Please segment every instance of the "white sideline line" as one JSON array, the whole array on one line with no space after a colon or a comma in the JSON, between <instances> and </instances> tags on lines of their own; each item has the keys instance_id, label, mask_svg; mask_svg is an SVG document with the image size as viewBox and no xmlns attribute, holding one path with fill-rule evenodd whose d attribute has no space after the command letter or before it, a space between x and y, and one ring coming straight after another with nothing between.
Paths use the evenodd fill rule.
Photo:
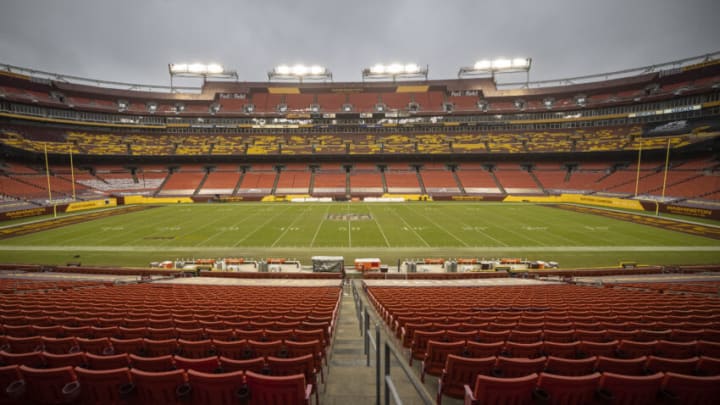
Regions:
<instances>
[{"instance_id":1,"label":"white sideline line","mask_svg":"<svg viewBox=\"0 0 720 405\"><path fill-rule=\"evenodd\" d=\"M436 249L444 251L451 250L464 250L473 249L479 253L508 252L536 252L540 251L555 252L720 252L720 246L577 246L527 246L509 247L487 246L472 246L468 248L459 248L438 246L434 247L415 246L411 247L392 247L393 251L426 249ZM0 251L71 251L106 252L158 252L162 251L171 252L197 251L228 252L237 252L237 247L230 246L222 247L174 246L149 246L145 245L135 246L103 246L75 245L55 246L33 245L0 245ZM346 246L323 246L322 249L365 250L383 246L364 246L350 249ZM307 251L309 247L283 248L277 249ZM243 246L243 248L250 248L267 249L267 246Z\"/></svg>"},{"instance_id":2,"label":"white sideline line","mask_svg":"<svg viewBox=\"0 0 720 405\"><path fill-rule=\"evenodd\" d=\"M326 205L326 210L324 215L321 221L318 221L318 226L317 226L314 234L312 239L310 243L310 247L313 247L315 243L316 239L319 234L320 230L322 226L325 222L325 218L327 218L330 209L330 205L328 205L327 207Z\"/></svg>"},{"instance_id":3,"label":"white sideline line","mask_svg":"<svg viewBox=\"0 0 720 405\"><path fill-rule=\"evenodd\" d=\"M272 248L276 246L276 245L290 230L295 224L297 222L301 219L302 219L304 214L310 211L310 207L306 207L289 225L285 227L285 229L276 239L270 247Z\"/></svg>"},{"instance_id":4,"label":"white sideline line","mask_svg":"<svg viewBox=\"0 0 720 405\"><path fill-rule=\"evenodd\" d=\"M391 247L390 243L380 223L377 219L377 217L372 211L372 209L368 209L368 211L372 216L373 220L376 224L387 246L387 247Z\"/></svg>"}]
</instances>

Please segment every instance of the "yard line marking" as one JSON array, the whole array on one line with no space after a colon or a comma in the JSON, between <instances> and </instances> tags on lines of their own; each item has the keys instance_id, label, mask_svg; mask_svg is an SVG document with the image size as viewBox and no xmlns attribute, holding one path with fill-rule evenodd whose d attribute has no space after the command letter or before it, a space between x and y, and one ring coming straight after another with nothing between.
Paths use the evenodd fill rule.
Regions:
<instances>
[{"instance_id":1,"label":"yard line marking","mask_svg":"<svg viewBox=\"0 0 720 405\"><path fill-rule=\"evenodd\" d=\"M347 220L348 236L348 247L352 247L351 227L349 211L350 207L348 202L346 205Z\"/></svg>"},{"instance_id":2,"label":"yard line marking","mask_svg":"<svg viewBox=\"0 0 720 405\"><path fill-rule=\"evenodd\" d=\"M467 248L454 248L458 250L482 250L488 252L599 252L720 252L720 246L586 246L559 246L512 246L508 247L488 246L478 246ZM198 251L197 246L164 246L160 248L156 246L145 245L132 246L72 245L0 245L0 251L66 251L70 249L79 251L98 252L151 252L166 251L171 252ZM227 247L203 247L201 251L216 252L237 252L237 248ZM393 247L393 250L402 251L417 250L420 246ZM281 248L285 250L307 251L308 247L298 247L296 248ZM447 251L448 247L430 247L434 251ZM330 246L322 248L333 249L348 249L344 246ZM352 250L365 250L373 248L364 246L351 249Z\"/></svg>"},{"instance_id":3,"label":"yard line marking","mask_svg":"<svg viewBox=\"0 0 720 405\"><path fill-rule=\"evenodd\" d=\"M423 238L419 234L404 218L397 213L397 211L393 211L398 218L404 223L406 227L410 230L428 247L430 247L430 244Z\"/></svg>"},{"instance_id":4,"label":"yard line marking","mask_svg":"<svg viewBox=\"0 0 720 405\"><path fill-rule=\"evenodd\" d=\"M324 217L319 221L318 220L318 225L316 229L312 239L310 243L310 247L313 247L317 237L324 222L324 218L327 218L330 209L330 205L327 205Z\"/></svg>"},{"instance_id":5,"label":"yard line marking","mask_svg":"<svg viewBox=\"0 0 720 405\"><path fill-rule=\"evenodd\" d=\"M377 226L388 248L390 245L389 241L376 216L372 212L372 208L371 210L368 206L368 210Z\"/></svg>"},{"instance_id":6,"label":"yard line marking","mask_svg":"<svg viewBox=\"0 0 720 405\"><path fill-rule=\"evenodd\" d=\"M236 222L237 225L242 224L252 217L252 215L247 215L248 213L252 213L257 207L250 207L250 209L246 212L244 213L246 214L240 221ZM201 246L211 240L217 237L222 234L224 233L222 232L216 232L204 240L195 245L196 246ZM224 216L219 216L220 220L225 220ZM213 222L214 223L218 221Z\"/></svg>"},{"instance_id":7,"label":"yard line marking","mask_svg":"<svg viewBox=\"0 0 720 405\"><path fill-rule=\"evenodd\" d=\"M298 215L296 217L289 225L285 227L285 229L271 245L270 247L272 248L276 246L276 245L285 234L287 234L293 225L299 220L303 218L303 214L304 214L310 210L310 207L308 206Z\"/></svg>"},{"instance_id":8,"label":"yard line marking","mask_svg":"<svg viewBox=\"0 0 720 405\"><path fill-rule=\"evenodd\" d=\"M477 231L483 235L487 238L497 243L501 246L506 246L504 247L511 246L506 243L492 236L488 233L482 230L478 229ZM484 221L481 217L478 217L482 224L487 225L489 229L491 226L488 222ZM441 211L446 217L450 217L447 212L444 210L442 211ZM462 223L458 221L455 222L457 222L461 225L463 224ZM452 216L451 219L455 220Z\"/></svg>"},{"instance_id":9,"label":"yard line marking","mask_svg":"<svg viewBox=\"0 0 720 405\"><path fill-rule=\"evenodd\" d=\"M452 233L448 231L430 218L429 216L424 216L417 214L434 225L435 226L440 230L445 233L449 235L456 240L466 247L470 247L465 241L459 238Z\"/></svg>"},{"instance_id":10,"label":"yard line marking","mask_svg":"<svg viewBox=\"0 0 720 405\"><path fill-rule=\"evenodd\" d=\"M280 211L275 215L270 217L258 227L254 230L252 232L248 232L245 236L245 237L241 239L231 246L235 247L239 246L241 243L248 239L251 235L255 234L258 230L262 230L265 226L276 218L280 216L286 212L290 207L290 206L284 208L284 210Z\"/></svg>"}]
</instances>

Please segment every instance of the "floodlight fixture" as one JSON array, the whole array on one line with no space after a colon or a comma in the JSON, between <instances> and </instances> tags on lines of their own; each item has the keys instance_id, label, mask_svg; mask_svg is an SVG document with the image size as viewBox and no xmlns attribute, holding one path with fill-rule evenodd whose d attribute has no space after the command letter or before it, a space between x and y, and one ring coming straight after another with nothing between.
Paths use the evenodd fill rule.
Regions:
<instances>
[{"instance_id":1,"label":"floodlight fixture","mask_svg":"<svg viewBox=\"0 0 720 405\"><path fill-rule=\"evenodd\" d=\"M496 73L513 73L526 72L529 76L529 71L532 64L532 58L498 58L493 60L485 59L477 61L473 66L460 68L458 75L459 78L467 77L488 76L488 75L494 79Z\"/></svg>"},{"instance_id":2,"label":"floodlight fixture","mask_svg":"<svg viewBox=\"0 0 720 405\"><path fill-rule=\"evenodd\" d=\"M325 67L316 64L312 65L297 64L293 65L282 64L275 67L267 73L269 80L277 79L278 80L297 80L301 82L305 80L332 80L332 73Z\"/></svg>"},{"instance_id":3,"label":"floodlight fixture","mask_svg":"<svg viewBox=\"0 0 720 405\"><path fill-rule=\"evenodd\" d=\"M170 75L171 91L173 87L173 77L179 77L202 78L204 82L209 78L221 78L238 80L238 75L236 71L232 70L227 70L223 65L216 63L210 63L206 64L202 63L172 63L168 65L168 70Z\"/></svg>"},{"instance_id":4,"label":"floodlight fixture","mask_svg":"<svg viewBox=\"0 0 720 405\"><path fill-rule=\"evenodd\" d=\"M390 64L376 64L368 68L362 69L362 75L363 81L366 79L380 80L387 79L391 79L395 81L399 78L406 78L410 79L415 78L423 78L427 79L429 69L427 65L423 67L415 63L410 63L404 64L395 62Z\"/></svg>"}]
</instances>

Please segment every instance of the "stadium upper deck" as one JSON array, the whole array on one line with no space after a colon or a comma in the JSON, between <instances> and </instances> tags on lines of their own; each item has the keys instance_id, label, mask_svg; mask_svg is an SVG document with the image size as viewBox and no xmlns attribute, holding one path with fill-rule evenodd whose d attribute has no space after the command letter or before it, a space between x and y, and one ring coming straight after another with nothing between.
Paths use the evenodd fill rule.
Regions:
<instances>
[{"instance_id":1,"label":"stadium upper deck","mask_svg":"<svg viewBox=\"0 0 720 405\"><path fill-rule=\"evenodd\" d=\"M96 81L94 85L85 84L90 80L68 80L66 76L56 75L0 65L0 111L4 120L17 119L72 125L173 130L184 129L189 132L240 130L288 130L294 132L305 129L322 129L375 131L379 128L413 125L433 127L468 126L482 130L487 125L503 128L514 125L534 130L572 127L621 125L718 115L720 84L720 54L713 54L681 64L666 64L661 68L630 70L623 76L611 74L559 81L543 88L529 82L525 88L503 89L491 78L394 82L307 83L206 81L197 93L180 93L166 87L164 92L132 90L142 87L128 84L124 90L116 83Z\"/></svg>"}]
</instances>

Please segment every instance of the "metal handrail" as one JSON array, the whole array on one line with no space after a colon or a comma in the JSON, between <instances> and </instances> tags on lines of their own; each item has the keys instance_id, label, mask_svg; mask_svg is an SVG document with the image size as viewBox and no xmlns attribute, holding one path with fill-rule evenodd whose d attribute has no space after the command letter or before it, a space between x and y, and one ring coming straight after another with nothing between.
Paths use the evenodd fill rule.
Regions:
<instances>
[{"instance_id":1,"label":"metal handrail","mask_svg":"<svg viewBox=\"0 0 720 405\"><path fill-rule=\"evenodd\" d=\"M371 336L370 326L371 322L371 315L364 297L357 290L353 281L353 293L356 298L356 310L363 313L358 312L361 334L364 338L364 353L366 357L366 366L370 367L371 348L375 350L376 386L376 404L381 405L381 385L384 380L384 403L388 405L392 394L394 403L401 405L401 400L391 376L391 355L395 357L404 373L414 388L417 394L425 404L430 405L435 402L433 397L428 393L423 384L410 366L403 360L404 356L389 337L388 333L380 327L380 322L376 317L374 321L375 331L375 338ZM381 374L381 367L384 363L384 378ZM384 347L384 357L381 356L381 347Z\"/></svg>"}]
</instances>

